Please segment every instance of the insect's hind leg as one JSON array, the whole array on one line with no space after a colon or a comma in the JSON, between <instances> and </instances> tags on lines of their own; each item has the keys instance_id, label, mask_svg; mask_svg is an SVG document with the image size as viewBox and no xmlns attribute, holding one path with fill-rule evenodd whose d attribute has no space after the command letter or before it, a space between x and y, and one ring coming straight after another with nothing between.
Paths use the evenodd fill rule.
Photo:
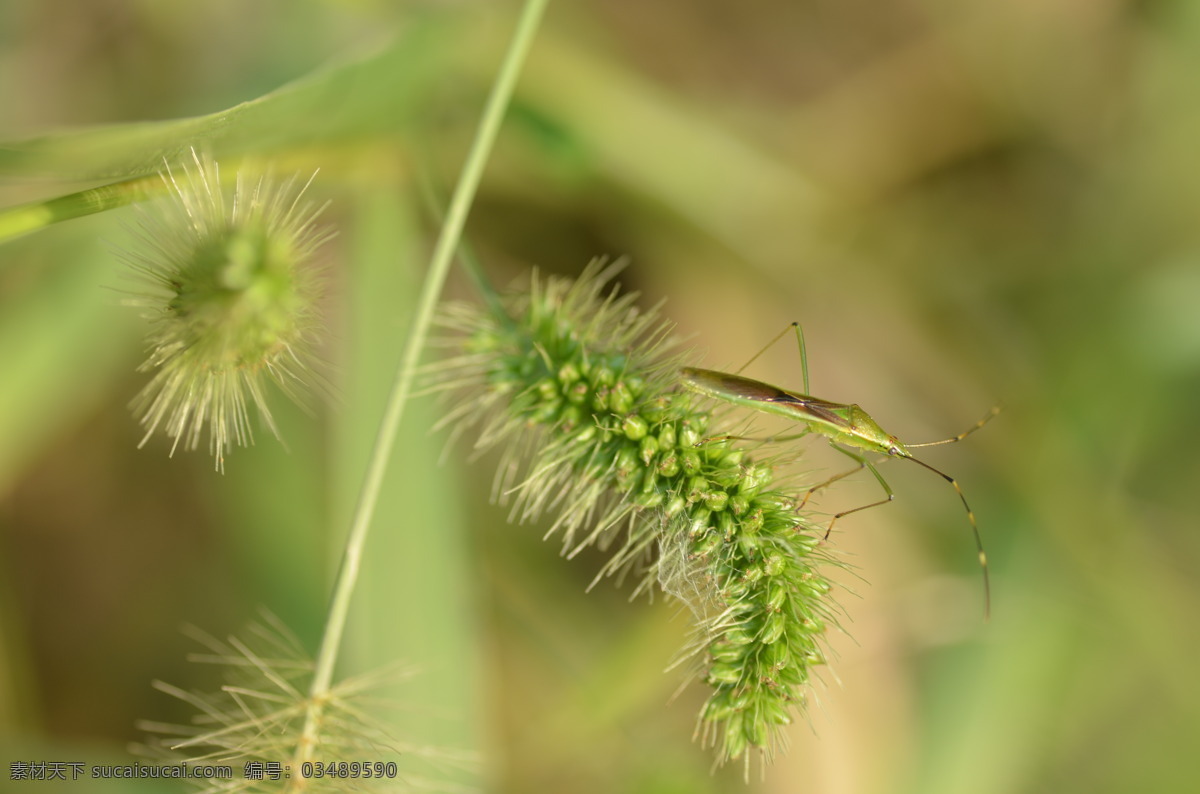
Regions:
<instances>
[{"instance_id":1,"label":"insect's hind leg","mask_svg":"<svg viewBox=\"0 0 1200 794\"><path fill-rule=\"evenodd\" d=\"M793 321L782 331L737 370L733 374L739 374L761 356L791 330L795 331L801 360L802 376L802 393L809 394L809 382L806 349L802 328L798 322Z\"/></svg>"},{"instance_id":2,"label":"insect's hind leg","mask_svg":"<svg viewBox=\"0 0 1200 794\"><path fill-rule=\"evenodd\" d=\"M767 444L778 443L795 440L805 437L810 434L810 430L805 430L799 433L783 436L771 436L763 438L742 436L731 434L722 434L714 436L708 436L695 443L693 446L698 447L711 442L727 440L735 440L757 442ZM817 487L821 487L829 483L825 483Z\"/></svg>"},{"instance_id":3,"label":"insect's hind leg","mask_svg":"<svg viewBox=\"0 0 1200 794\"><path fill-rule=\"evenodd\" d=\"M823 540L828 539L836 522L847 515L878 506L886 504L894 500L894 493L886 481L867 457L831 443L832 448L858 462L856 467L840 473L813 487L808 490L796 510L801 510L814 493L864 468L868 469L886 493L887 498L835 514L827 527Z\"/></svg>"}]
</instances>

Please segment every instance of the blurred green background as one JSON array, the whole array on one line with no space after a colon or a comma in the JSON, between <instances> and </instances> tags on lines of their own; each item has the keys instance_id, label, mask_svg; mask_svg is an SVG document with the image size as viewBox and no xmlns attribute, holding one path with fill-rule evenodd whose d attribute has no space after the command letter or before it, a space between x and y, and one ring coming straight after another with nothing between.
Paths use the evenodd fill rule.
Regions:
<instances>
[{"instance_id":1,"label":"blurred green background","mask_svg":"<svg viewBox=\"0 0 1200 794\"><path fill-rule=\"evenodd\" d=\"M560 559L541 528L509 526L487 499L494 459L466 463L466 449L427 432L440 409L426 397L410 406L354 608L345 673L404 658L423 672L396 695L406 703L395 728L412 741L480 752L475 770L415 770L493 792L1176 792L1200 788L1200 681L1197 677L1200 442L1200 4L1179 0L993 3L878 0L613 2L551 4L466 232L498 285L525 279L528 268L574 274L595 254L632 256L622 281L675 320L709 367L737 368L792 319L804 323L814 393L863 406L887 429L912 442L955 435L1000 400L1005 412L971 440L923 456L962 481L990 552L995 615L985 625L969 528L952 489L914 466L886 466L897 503L842 521L831 542L857 568L844 599L847 634L830 637L837 657L777 763L744 785L739 768L710 773L708 753L690 741L702 689L663 671L689 628L671 604L635 602L607 582L584 593L602 558ZM396 3L303 0L178 4L140 0L0 2L0 137L14 141L61 129L212 114L323 68L382 52L350 85L216 136L218 155L262 155L319 175L315 188L340 236L321 255L331 280L328 349L341 400L309 416L278 401L287 450L263 431L255 448L233 452L221 477L205 452L168 454L161 437L137 451L141 433L125 406L142 385L142 322L119 302L123 268L112 251L130 245L128 209L62 223L0 248L0 790L33 790L7 779L12 760L122 761L137 719L187 720L187 708L150 689L152 679L211 689L215 672L186 663L185 622L224 637L267 606L315 649L344 530L435 231L421 191L449 191L519 7L514 2ZM104 182L89 139L40 162L3 147L2 207ZM781 342L746 374L798 389L796 350ZM877 497L869 476L833 487L817 506L832 513ZM818 474L845 461L815 444L802 463ZM155 164L108 163L116 174Z\"/></svg>"}]
</instances>

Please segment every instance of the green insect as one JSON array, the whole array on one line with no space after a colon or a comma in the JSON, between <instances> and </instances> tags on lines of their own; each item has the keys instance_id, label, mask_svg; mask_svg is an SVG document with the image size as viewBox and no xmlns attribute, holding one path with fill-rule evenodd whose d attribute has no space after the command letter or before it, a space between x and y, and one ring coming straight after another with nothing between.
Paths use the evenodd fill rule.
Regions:
<instances>
[{"instance_id":1,"label":"green insect","mask_svg":"<svg viewBox=\"0 0 1200 794\"><path fill-rule=\"evenodd\" d=\"M857 466L809 489L798 507L802 508L815 492L866 467L870 471L886 493L885 499L835 514L824 535L827 539L835 523L846 515L891 502L894 498L893 491L866 455L872 453L909 460L937 474L954 487L967 513L977 548L983 579L986 617L990 615L990 585L987 560L976 519L958 482L951 476L913 456L910 449L955 443L982 427L1001 410L998 405L972 427L956 436L932 442L906 444L887 432L857 404L841 404L795 392L738 375L689 367L679 371L684 386L705 396L786 418L804 424L804 430L788 439L816 433L826 437L834 448L856 461ZM808 392L808 372L803 333L798 323L793 323L748 362L746 367L791 329L795 330L800 349L804 392Z\"/></svg>"}]
</instances>

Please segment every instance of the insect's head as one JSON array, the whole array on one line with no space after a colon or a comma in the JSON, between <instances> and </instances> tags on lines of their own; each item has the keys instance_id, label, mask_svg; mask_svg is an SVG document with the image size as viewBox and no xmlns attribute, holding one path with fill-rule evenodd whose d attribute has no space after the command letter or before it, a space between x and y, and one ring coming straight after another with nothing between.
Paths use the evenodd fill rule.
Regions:
<instances>
[{"instance_id":1,"label":"insect's head","mask_svg":"<svg viewBox=\"0 0 1200 794\"><path fill-rule=\"evenodd\" d=\"M848 434L858 440L850 443L876 453L899 457L910 457L910 454L897 437L887 432L868 414L855 403L847 407L847 423L850 429Z\"/></svg>"}]
</instances>

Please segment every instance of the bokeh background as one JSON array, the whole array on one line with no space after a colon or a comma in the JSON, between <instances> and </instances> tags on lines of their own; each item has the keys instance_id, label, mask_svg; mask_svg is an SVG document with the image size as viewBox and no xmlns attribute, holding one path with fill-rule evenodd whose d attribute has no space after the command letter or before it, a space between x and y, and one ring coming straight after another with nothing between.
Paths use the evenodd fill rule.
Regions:
<instances>
[{"instance_id":1,"label":"bokeh background","mask_svg":"<svg viewBox=\"0 0 1200 794\"><path fill-rule=\"evenodd\" d=\"M830 636L836 658L778 761L743 784L741 768L717 770L690 737L702 690L664 672L689 627L672 604L635 602L608 581L585 593L603 558L560 559L540 527L513 526L487 500L494 459L474 461L427 430L440 410L429 398L411 404L357 596L344 667L347 674L404 658L421 672L400 694L395 728L413 741L479 752L476 768L421 771L485 791L935 793L1191 791L1198 787L1200 607L1200 455L1200 4L1178 0L1041 0L1037 2L614 0L551 4L467 231L496 284L525 280L529 269L574 274L595 254L631 256L623 283L664 308L709 367L737 368L791 320L804 323L814 393L862 406L905 441L953 436L1001 401L1005 412L970 440L923 456L962 481L991 553L994 619L983 623L978 571L963 509L950 488L916 466L886 466L897 502L844 520L831 541L848 562L845 633ZM315 649L347 519L435 230L425 197L449 191L518 10L516 2L397 3L302 0L181 4L139 0L8 0L0 4L0 138L15 140L77 126L207 115L383 48L395 69L366 88L412 100L329 133L337 96L288 129L289 139L245 138L230 149L321 171L315 189L340 237L322 253L331 284L327 349L341 399L307 414L278 403L287 449L264 433L217 474L204 451L169 457L162 438L136 450L141 433L124 405L141 388L142 322L119 302L129 210L77 219L7 243L0 252L0 751L0 790L34 789L7 779L12 760L126 762L136 719L187 720L188 709L150 688L153 680L211 689L216 673L185 661L194 646L178 629L192 623L220 637L238 631L264 605ZM3 207L76 189L76 173L0 173ZM797 351L785 341L754 362L747 375L799 388ZM876 498L869 476L833 487L817 507L832 512ZM802 463L817 475L845 461L815 444ZM157 791L168 787L79 783L72 790Z\"/></svg>"}]
</instances>

